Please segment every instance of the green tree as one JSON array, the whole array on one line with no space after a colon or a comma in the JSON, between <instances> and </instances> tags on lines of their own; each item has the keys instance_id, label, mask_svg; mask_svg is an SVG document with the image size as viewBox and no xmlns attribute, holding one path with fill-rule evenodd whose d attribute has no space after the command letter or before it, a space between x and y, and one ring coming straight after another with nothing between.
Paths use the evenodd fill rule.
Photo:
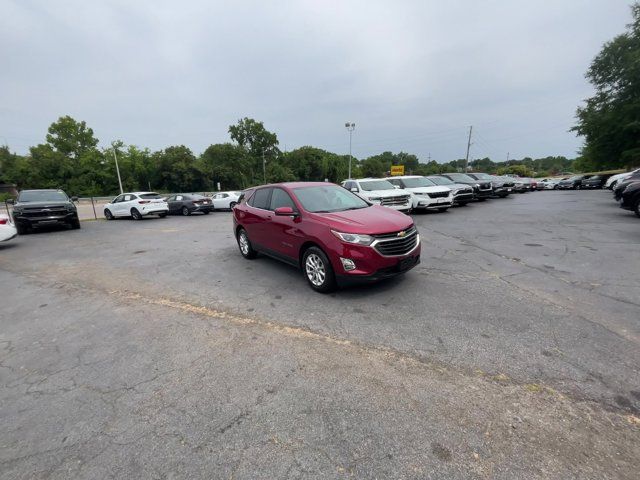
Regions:
<instances>
[{"instance_id":1,"label":"green tree","mask_svg":"<svg viewBox=\"0 0 640 480\"><path fill-rule=\"evenodd\" d=\"M253 185L253 179L250 173L251 169L252 159L246 150L241 146L229 143L211 145L204 151L199 160L200 168L203 174L205 180L209 186L206 190L215 190L218 182L220 183L223 190L236 189L242 189Z\"/></svg>"},{"instance_id":2,"label":"green tree","mask_svg":"<svg viewBox=\"0 0 640 480\"><path fill-rule=\"evenodd\" d=\"M512 165L509 166L498 168L497 173L498 175L511 174L517 175L523 177L534 177L534 171L524 165Z\"/></svg>"},{"instance_id":3,"label":"green tree","mask_svg":"<svg viewBox=\"0 0 640 480\"><path fill-rule=\"evenodd\" d=\"M246 117L237 121L237 124L229 126L229 132L231 139L247 152L250 160L247 173L250 178L250 183L257 184L264 182L263 176L264 172L263 165L263 161L268 165L278 161L281 152L278 150L278 140L276 134L268 131L261 122Z\"/></svg>"},{"instance_id":4,"label":"green tree","mask_svg":"<svg viewBox=\"0 0 640 480\"><path fill-rule=\"evenodd\" d=\"M585 138L581 163L594 170L640 165L640 3L635 3L631 6L632 14L632 22L628 26L627 31L606 43L592 62L586 76L596 89L595 95L587 100L585 106L577 109L577 125L572 129Z\"/></svg>"}]
</instances>

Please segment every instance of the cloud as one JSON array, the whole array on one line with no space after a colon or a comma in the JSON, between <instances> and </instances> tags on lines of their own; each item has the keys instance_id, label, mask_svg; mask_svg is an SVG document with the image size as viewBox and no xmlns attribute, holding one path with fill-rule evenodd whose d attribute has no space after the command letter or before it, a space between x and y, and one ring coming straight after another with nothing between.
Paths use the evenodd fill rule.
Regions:
<instances>
[{"instance_id":1,"label":"cloud","mask_svg":"<svg viewBox=\"0 0 640 480\"><path fill-rule=\"evenodd\" d=\"M103 144L115 139L155 149L182 143L199 153L211 143L228 141L227 126L245 115L264 121L288 149L310 144L343 153L349 146L344 121L355 121L354 153L358 158L386 150L403 150L445 161L463 156L468 125L473 124L476 135L471 156L502 159L508 150L511 156L574 155L580 143L569 130L576 106L592 92L583 75L602 43L622 32L630 17L627 3L603 0L451 2L315 1L284 2L140 1L51 1L4 1L0 21L1 63L0 141L21 152L43 140L49 123L67 113L90 124Z\"/></svg>"}]
</instances>

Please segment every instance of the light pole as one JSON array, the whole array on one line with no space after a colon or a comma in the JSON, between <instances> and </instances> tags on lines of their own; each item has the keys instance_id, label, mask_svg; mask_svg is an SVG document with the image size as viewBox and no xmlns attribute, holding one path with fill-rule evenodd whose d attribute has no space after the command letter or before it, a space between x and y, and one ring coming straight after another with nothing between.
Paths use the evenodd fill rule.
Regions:
<instances>
[{"instance_id":1,"label":"light pole","mask_svg":"<svg viewBox=\"0 0 640 480\"><path fill-rule=\"evenodd\" d=\"M114 142L112 142L112 150L116 168L119 185L121 194L123 194L123 190L121 178L119 170L118 162Z\"/></svg>"},{"instance_id":2,"label":"light pole","mask_svg":"<svg viewBox=\"0 0 640 480\"><path fill-rule=\"evenodd\" d=\"M355 123L351 122L346 122L345 126L349 132L349 158L348 175L348 179L351 179L351 174L352 154L352 132L354 131L355 127Z\"/></svg>"}]
</instances>

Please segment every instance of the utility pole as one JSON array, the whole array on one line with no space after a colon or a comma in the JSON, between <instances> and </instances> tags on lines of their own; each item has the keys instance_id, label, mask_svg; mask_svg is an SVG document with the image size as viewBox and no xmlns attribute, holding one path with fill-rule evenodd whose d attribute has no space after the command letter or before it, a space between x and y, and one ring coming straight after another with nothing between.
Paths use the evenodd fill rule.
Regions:
<instances>
[{"instance_id":1,"label":"utility pole","mask_svg":"<svg viewBox=\"0 0 640 480\"><path fill-rule=\"evenodd\" d=\"M465 161L465 174L468 170L468 162L470 147L471 143L472 127L471 125L469 128L469 131L468 142L467 147Z\"/></svg>"},{"instance_id":2,"label":"utility pole","mask_svg":"<svg viewBox=\"0 0 640 480\"><path fill-rule=\"evenodd\" d=\"M349 132L349 158L348 175L348 179L351 179L351 175L352 153L352 133L355 128L355 123L351 122L346 122L345 126Z\"/></svg>"},{"instance_id":3,"label":"utility pole","mask_svg":"<svg viewBox=\"0 0 640 480\"><path fill-rule=\"evenodd\" d=\"M119 170L118 162L114 144L112 142L112 150L115 162L118 180L121 194L123 194L123 190L121 178Z\"/></svg>"},{"instance_id":4,"label":"utility pole","mask_svg":"<svg viewBox=\"0 0 640 480\"><path fill-rule=\"evenodd\" d=\"M262 151L263 168L263 172L264 184L266 184L266 164L264 148L263 146Z\"/></svg>"},{"instance_id":5,"label":"utility pole","mask_svg":"<svg viewBox=\"0 0 640 480\"><path fill-rule=\"evenodd\" d=\"M506 160L508 163L509 159L509 156L510 152L507 152L507 156Z\"/></svg>"}]
</instances>

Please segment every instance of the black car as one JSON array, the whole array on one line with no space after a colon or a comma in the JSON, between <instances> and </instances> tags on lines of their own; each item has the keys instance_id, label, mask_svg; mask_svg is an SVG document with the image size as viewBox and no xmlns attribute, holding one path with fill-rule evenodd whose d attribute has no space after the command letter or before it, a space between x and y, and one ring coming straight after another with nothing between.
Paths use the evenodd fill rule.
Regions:
<instances>
[{"instance_id":1,"label":"black car","mask_svg":"<svg viewBox=\"0 0 640 480\"><path fill-rule=\"evenodd\" d=\"M601 189L604 185L609 176L598 175L594 175L584 179L581 182L581 188L586 188Z\"/></svg>"},{"instance_id":2,"label":"black car","mask_svg":"<svg viewBox=\"0 0 640 480\"><path fill-rule=\"evenodd\" d=\"M510 179L502 177L493 176L486 173L479 173L476 172L472 173L467 173L467 175L481 182L487 181L491 182L493 189L493 196L501 198L505 198L512 192L515 185L515 182Z\"/></svg>"},{"instance_id":3,"label":"black car","mask_svg":"<svg viewBox=\"0 0 640 480\"><path fill-rule=\"evenodd\" d=\"M614 199L617 201L621 201L623 193L628 186L639 181L640 180L640 176L633 176L623 181L618 183L613 190Z\"/></svg>"},{"instance_id":4,"label":"black car","mask_svg":"<svg viewBox=\"0 0 640 480\"><path fill-rule=\"evenodd\" d=\"M493 189L491 181L483 180L478 180L462 173L445 173L439 175L446 178L448 178L457 183L466 184L472 186L474 193L474 199L483 201L487 198L493 197Z\"/></svg>"},{"instance_id":5,"label":"black car","mask_svg":"<svg viewBox=\"0 0 640 480\"><path fill-rule=\"evenodd\" d=\"M636 180L628 185L624 190L621 195L621 202L620 206L621 208L634 211L639 218L640 216L640 180Z\"/></svg>"},{"instance_id":6,"label":"black car","mask_svg":"<svg viewBox=\"0 0 640 480\"><path fill-rule=\"evenodd\" d=\"M10 200L6 202L13 205L12 217L18 234L26 234L30 229L55 225L65 225L75 229L80 229L80 223L76 206L73 202L77 201L77 197L68 197L64 191L56 189L42 189L38 190L22 190L16 200Z\"/></svg>"},{"instance_id":7,"label":"black car","mask_svg":"<svg viewBox=\"0 0 640 480\"><path fill-rule=\"evenodd\" d=\"M560 181L558 184L558 189L582 189L582 181L590 178L590 175L576 175L564 180Z\"/></svg>"},{"instance_id":8,"label":"black car","mask_svg":"<svg viewBox=\"0 0 640 480\"><path fill-rule=\"evenodd\" d=\"M208 215L213 209L213 205L210 198L197 194L172 194L166 199L169 209L169 214L180 214L186 216L190 215L195 212L200 212Z\"/></svg>"}]
</instances>

